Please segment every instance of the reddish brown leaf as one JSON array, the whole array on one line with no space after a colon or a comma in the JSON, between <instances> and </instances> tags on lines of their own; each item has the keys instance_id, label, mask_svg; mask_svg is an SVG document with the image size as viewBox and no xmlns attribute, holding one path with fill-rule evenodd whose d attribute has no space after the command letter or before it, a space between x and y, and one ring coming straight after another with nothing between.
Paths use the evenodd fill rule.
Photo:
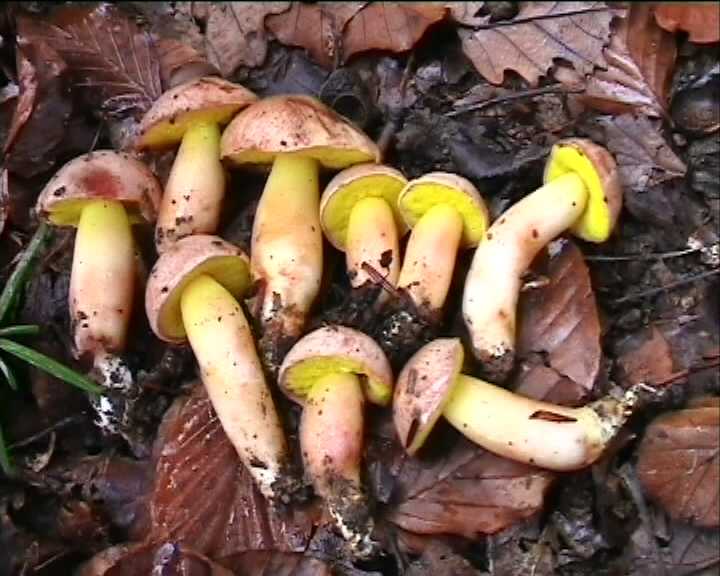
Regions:
<instances>
[{"instance_id":1,"label":"reddish brown leaf","mask_svg":"<svg viewBox=\"0 0 720 576\"><path fill-rule=\"evenodd\" d=\"M217 73L213 66L208 63L204 56L191 46L175 39L167 38L162 38L155 44L159 60L160 72L163 87L167 89L191 79L183 72L188 70L199 71L198 75Z\"/></svg>"},{"instance_id":2,"label":"reddish brown leaf","mask_svg":"<svg viewBox=\"0 0 720 576\"><path fill-rule=\"evenodd\" d=\"M706 527L717 527L720 522L720 400L716 398L711 406L689 408L660 416L648 427L639 449L638 462L638 476L648 495L662 506L673 518Z\"/></svg>"},{"instance_id":3,"label":"reddish brown leaf","mask_svg":"<svg viewBox=\"0 0 720 576\"><path fill-rule=\"evenodd\" d=\"M283 517L269 505L256 488L222 429L202 386L198 385L189 399L181 400L168 411L160 431L156 452L158 456L154 489L150 498L150 532L146 539L151 542L171 540L191 546L197 551L216 559L251 550L304 551L312 528L312 519L298 509Z\"/></svg>"},{"instance_id":4,"label":"reddish brown leaf","mask_svg":"<svg viewBox=\"0 0 720 576\"><path fill-rule=\"evenodd\" d=\"M523 3L514 20L490 23L490 16L483 17L477 30L459 30L464 51L480 74L493 84L502 84L505 70L514 70L532 86L537 86L541 76L545 75L552 66L555 59L562 59L570 63L583 75L591 73L595 67L605 67L603 48L610 37L610 24L613 14L604 2L529 2Z\"/></svg>"},{"instance_id":5,"label":"reddish brown leaf","mask_svg":"<svg viewBox=\"0 0 720 576\"><path fill-rule=\"evenodd\" d=\"M267 54L267 36L265 32L265 20L267 16L284 12L290 8L290 2L264 2L260 3L240 2L215 2L202 5L202 12L198 13L198 9L194 8L195 16L206 22L205 43L209 61L219 69L223 76L230 76L241 66L255 67L263 64Z\"/></svg>"},{"instance_id":6,"label":"reddish brown leaf","mask_svg":"<svg viewBox=\"0 0 720 576\"><path fill-rule=\"evenodd\" d=\"M437 461L429 462L418 459L407 459L397 479L397 504L390 513L389 519L406 530L423 534L449 533L474 538L480 533L495 533L509 525L534 514L542 508L544 497L553 480L552 473L501 458L483 450L463 439Z\"/></svg>"},{"instance_id":7,"label":"reddish brown leaf","mask_svg":"<svg viewBox=\"0 0 720 576\"><path fill-rule=\"evenodd\" d=\"M512 386L515 392L530 397L552 403L574 407L582 405L587 397L588 391L576 382L567 377L560 374L552 368L544 365L542 358L533 356L520 362L519 370Z\"/></svg>"},{"instance_id":8,"label":"reddish brown leaf","mask_svg":"<svg viewBox=\"0 0 720 576\"><path fill-rule=\"evenodd\" d=\"M570 241L561 240L554 243L551 257L541 257L535 265L549 280L547 284L539 288L525 292L520 299L517 350L520 358L527 357L526 362L531 367L537 363L535 355L543 354L547 364L560 378L566 378L577 384L579 397L567 399L571 405L586 398L592 391L599 372L602 351L600 341L601 330L588 269L579 249ZM527 381L527 365L523 379Z\"/></svg>"},{"instance_id":9,"label":"reddish brown leaf","mask_svg":"<svg viewBox=\"0 0 720 576\"><path fill-rule=\"evenodd\" d=\"M651 5L643 3L632 4L626 18L620 20L618 27L612 36L610 44L604 51L607 69L599 69L587 80L586 89L582 99L585 103L605 113L618 114L634 111L651 116L663 116L668 106L668 95L677 52L675 37L659 27L653 17Z\"/></svg>"},{"instance_id":10,"label":"reddish brown leaf","mask_svg":"<svg viewBox=\"0 0 720 576\"><path fill-rule=\"evenodd\" d=\"M326 3L308 4L295 2L289 11L276 15L268 17L266 21L267 28L272 31L276 38L284 44L302 47L306 49L315 61L328 68L341 60L339 50L344 44L342 40L344 27L364 6L366 2Z\"/></svg>"},{"instance_id":11,"label":"reddish brown leaf","mask_svg":"<svg viewBox=\"0 0 720 576\"><path fill-rule=\"evenodd\" d=\"M653 325L649 335L644 335L644 340L641 344L634 346L621 355L618 359L618 364L622 374L623 384L627 387L640 383L644 383L652 385L666 382L674 373L672 353L669 343L658 329Z\"/></svg>"},{"instance_id":12,"label":"reddish brown leaf","mask_svg":"<svg viewBox=\"0 0 720 576\"><path fill-rule=\"evenodd\" d=\"M67 63L75 78L75 86L83 89L84 94L90 103L106 113L118 114L130 111L137 113L144 112L161 93L161 88L158 61L150 36L116 8L106 3L94 8L64 8L53 15L52 19L34 19L23 17L18 18L18 27L21 34L32 45L43 41L58 52Z\"/></svg>"},{"instance_id":13,"label":"reddish brown leaf","mask_svg":"<svg viewBox=\"0 0 720 576\"><path fill-rule=\"evenodd\" d=\"M604 128L607 147L613 154L617 163L622 184L625 188L642 191L668 180L684 176L687 170L685 165L668 144L660 131L662 127L660 121L652 121L642 115L637 117L628 114L616 117L600 117L597 122Z\"/></svg>"},{"instance_id":14,"label":"reddish brown leaf","mask_svg":"<svg viewBox=\"0 0 720 576\"><path fill-rule=\"evenodd\" d=\"M716 2L689 2L687 3L658 3L655 7L655 18L661 27L671 32L681 30L689 33L689 39L694 42L701 43L712 43L720 40L720 5Z\"/></svg>"},{"instance_id":15,"label":"reddish brown leaf","mask_svg":"<svg viewBox=\"0 0 720 576\"><path fill-rule=\"evenodd\" d=\"M371 50L385 50L393 52L403 52L411 49L422 37L430 26L444 19L447 11L443 5L431 3L407 3L373 2L351 19L347 25L343 39L343 59L347 60L354 55Z\"/></svg>"}]
</instances>

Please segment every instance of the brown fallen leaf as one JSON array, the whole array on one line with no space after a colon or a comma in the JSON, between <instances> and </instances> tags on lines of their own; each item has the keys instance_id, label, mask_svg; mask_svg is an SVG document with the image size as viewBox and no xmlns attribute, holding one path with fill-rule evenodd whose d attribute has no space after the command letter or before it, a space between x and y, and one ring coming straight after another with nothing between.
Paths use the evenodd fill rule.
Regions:
<instances>
[{"instance_id":1,"label":"brown fallen leaf","mask_svg":"<svg viewBox=\"0 0 720 576\"><path fill-rule=\"evenodd\" d=\"M448 9L450 19L458 23L469 26L479 25L483 23L482 16L479 15L479 12L482 8L485 2L451 2L443 4Z\"/></svg>"},{"instance_id":2,"label":"brown fallen leaf","mask_svg":"<svg viewBox=\"0 0 720 576\"><path fill-rule=\"evenodd\" d=\"M527 392L528 380L527 367L537 363L537 355L542 355L548 367L558 375L556 386L561 384L567 388L562 394L558 389L552 399L563 399L572 404L586 400L591 394L599 372L602 355L600 339L601 332L595 297L593 292L588 268L578 247L570 241L562 239L553 244L549 256L541 256L532 267L548 279L547 285L522 293L518 309L519 318L517 348L519 359L525 359L526 369L523 376ZM577 398L573 398L572 386L562 378L570 380L577 386ZM535 375L548 376L535 371Z\"/></svg>"},{"instance_id":3,"label":"brown fallen leaf","mask_svg":"<svg viewBox=\"0 0 720 576\"><path fill-rule=\"evenodd\" d=\"M188 44L172 38L160 38L156 44L156 50L159 60L159 67L162 84L165 90L191 79L183 72L189 70L193 72L198 71L202 75L217 73L214 67L194 48Z\"/></svg>"},{"instance_id":4,"label":"brown fallen leaf","mask_svg":"<svg viewBox=\"0 0 720 576\"><path fill-rule=\"evenodd\" d=\"M479 73L493 84L502 84L505 70L514 70L532 86L537 86L541 76L545 75L552 66L555 59L562 59L573 65L580 74L585 75L592 73L595 67L606 67L603 50L610 37L610 23L614 14L604 2L529 2L523 4L513 20L490 23L490 16L483 17L476 30L459 30L464 52L470 59Z\"/></svg>"},{"instance_id":5,"label":"brown fallen leaf","mask_svg":"<svg viewBox=\"0 0 720 576\"><path fill-rule=\"evenodd\" d=\"M617 163L622 185L627 189L643 191L665 181L684 176L687 170L686 165L674 152L661 133L662 124L658 121L653 121L643 116L635 116L626 114L615 117L600 117L596 120L604 130L607 147L613 154Z\"/></svg>"},{"instance_id":6,"label":"brown fallen leaf","mask_svg":"<svg viewBox=\"0 0 720 576\"><path fill-rule=\"evenodd\" d=\"M679 30L689 32L689 38L692 42L703 43L711 43L720 41L720 5L716 2L690 2L686 3L659 3L654 7L655 17L659 25L666 30L673 32Z\"/></svg>"},{"instance_id":7,"label":"brown fallen leaf","mask_svg":"<svg viewBox=\"0 0 720 576\"><path fill-rule=\"evenodd\" d=\"M712 574L711 570L720 568L720 533L716 530L701 529L680 523L672 523L672 537L669 547L670 560L666 564L672 571L672 576L689 576L693 574L700 575L702 570L708 570L704 574Z\"/></svg>"},{"instance_id":8,"label":"brown fallen leaf","mask_svg":"<svg viewBox=\"0 0 720 576\"><path fill-rule=\"evenodd\" d=\"M0 234L2 234L9 211L9 196L8 189L9 183L8 170L4 167L0 173Z\"/></svg>"},{"instance_id":9,"label":"brown fallen leaf","mask_svg":"<svg viewBox=\"0 0 720 576\"><path fill-rule=\"evenodd\" d=\"M645 3L634 3L625 18L621 19L611 38L610 44L604 51L607 69L597 69L587 81L581 100L591 107L609 114L620 114L633 111L655 117L667 115L668 97L677 51L675 37L658 26L653 16L652 5Z\"/></svg>"},{"instance_id":10,"label":"brown fallen leaf","mask_svg":"<svg viewBox=\"0 0 720 576\"><path fill-rule=\"evenodd\" d=\"M304 551L309 539L313 524L312 517L300 510L291 510L284 516L270 506L257 489L223 430L202 385L197 385L189 398L180 400L167 412L159 433L155 451L157 456L154 487L149 499L150 529L145 539L150 542L171 541L191 546L195 550L217 560L249 550L266 550L295 552Z\"/></svg>"},{"instance_id":11,"label":"brown fallen leaf","mask_svg":"<svg viewBox=\"0 0 720 576\"><path fill-rule=\"evenodd\" d=\"M368 3L364 2L321 2L314 4L295 2L289 11L268 17L266 21L267 27L282 44L304 47L315 61L326 68L331 68L343 59L340 50L344 49L343 32L347 23Z\"/></svg>"},{"instance_id":12,"label":"brown fallen leaf","mask_svg":"<svg viewBox=\"0 0 720 576\"><path fill-rule=\"evenodd\" d=\"M233 573L245 576L331 576L333 573L329 566L320 560L295 553L282 553L270 551L250 551L223 559L222 564L233 570Z\"/></svg>"},{"instance_id":13,"label":"brown fallen leaf","mask_svg":"<svg viewBox=\"0 0 720 576\"><path fill-rule=\"evenodd\" d=\"M268 38L265 29L265 20L267 16L284 12L290 8L290 2L264 2L260 3L238 2L214 2L193 8L194 15L206 24L205 45L209 61L218 68L223 76L229 77L241 66L255 67L263 64L266 58Z\"/></svg>"},{"instance_id":14,"label":"brown fallen leaf","mask_svg":"<svg viewBox=\"0 0 720 576\"><path fill-rule=\"evenodd\" d=\"M685 409L662 415L653 421L647 429L639 449L637 467L639 480L647 494L661 505L674 519L690 522L698 526L715 528L720 524L720 400L715 398L711 405Z\"/></svg>"},{"instance_id":15,"label":"brown fallen leaf","mask_svg":"<svg viewBox=\"0 0 720 576\"><path fill-rule=\"evenodd\" d=\"M116 6L102 4L96 7L70 7L59 10L50 18L38 19L22 16L18 18L19 31L29 44L44 42L58 52L68 65L75 80L75 87L80 88L89 103L106 114L143 113L161 93L161 86L158 60L150 35L143 31L129 18L123 15Z\"/></svg>"},{"instance_id":16,"label":"brown fallen leaf","mask_svg":"<svg viewBox=\"0 0 720 576\"><path fill-rule=\"evenodd\" d=\"M657 328L653 325L649 334L643 334L643 341L638 345L633 345L618 358L618 365L622 374L623 386L628 387L640 383L645 383L651 385L658 385L667 381L674 373L672 353L669 343Z\"/></svg>"}]
</instances>

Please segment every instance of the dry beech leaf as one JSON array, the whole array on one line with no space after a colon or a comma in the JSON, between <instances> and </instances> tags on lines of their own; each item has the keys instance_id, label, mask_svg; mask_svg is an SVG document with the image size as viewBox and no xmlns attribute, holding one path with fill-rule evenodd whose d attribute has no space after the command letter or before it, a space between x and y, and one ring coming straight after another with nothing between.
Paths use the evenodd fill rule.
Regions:
<instances>
[{"instance_id":1,"label":"dry beech leaf","mask_svg":"<svg viewBox=\"0 0 720 576\"><path fill-rule=\"evenodd\" d=\"M632 5L626 17L620 20L618 27L604 53L607 64L607 69L599 69L586 81L586 89L582 99L585 103L605 113L618 114L634 111L655 117L664 115L668 105L668 97L677 51L676 38L658 26L653 17L652 5L644 3L637 3Z\"/></svg>"},{"instance_id":2,"label":"dry beech leaf","mask_svg":"<svg viewBox=\"0 0 720 576\"><path fill-rule=\"evenodd\" d=\"M639 449L637 469L640 481L648 495L662 506L674 519L693 523L698 526L715 528L720 525L720 401L716 398L708 405L685 409L662 415L649 425Z\"/></svg>"},{"instance_id":3,"label":"dry beech leaf","mask_svg":"<svg viewBox=\"0 0 720 576\"><path fill-rule=\"evenodd\" d=\"M615 157L623 186L629 189L641 191L668 180L684 176L687 170L686 166L673 151L660 132L662 126L659 121L652 121L645 117L626 114L615 117L600 117L597 121L604 128L607 147Z\"/></svg>"},{"instance_id":4,"label":"dry beech leaf","mask_svg":"<svg viewBox=\"0 0 720 576\"><path fill-rule=\"evenodd\" d=\"M652 385L659 385L666 381L674 374L672 353L669 343L659 330L653 325L649 335L645 335L644 340L641 344L630 349L621 355L618 359L618 364L622 373L623 383L626 387L641 383Z\"/></svg>"},{"instance_id":5,"label":"dry beech leaf","mask_svg":"<svg viewBox=\"0 0 720 576\"><path fill-rule=\"evenodd\" d=\"M528 386L528 367L538 363L531 360L542 354L548 367L558 375L556 386L571 387L564 393L566 402L573 404L587 398L591 393L598 375L602 356L600 323L588 268L578 247L570 241L562 239L553 244L550 256L541 256L534 264L533 269L548 278L548 282L543 286L523 293L518 306L519 316L517 350L519 359L525 359L526 369L521 372ZM566 380L571 380L577 387L576 392ZM544 398L558 400L557 395ZM559 389L555 394L562 394Z\"/></svg>"},{"instance_id":6,"label":"dry beech leaf","mask_svg":"<svg viewBox=\"0 0 720 576\"><path fill-rule=\"evenodd\" d=\"M60 10L49 20L44 20L19 17L18 24L21 35L29 43L45 42L60 54L68 65L75 79L75 86L84 89L83 94L91 104L106 113L119 114L130 112L138 114L144 112L161 93L161 86L158 61L150 35L143 31L129 18L120 13L117 8L107 4L102 4L94 8L71 7Z\"/></svg>"},{"instance_id":7,"label":"dry beech leaf","mask_svg":"<svg viewBox=\"0 0 720 576\"><path fill-rule=\"evenodd\" d=\"M363 2L321 2L313 4L294 2L290 10L281 14L268 17L266 23L267 27L282 44L304 47L315 61L325 67L330 68L340 60L339 50L343 45L343 32L347 24L367 3Z\"/></svg>"},{"instance_id":8,"label":"dry beech leaf","mask_svg":"<svg viewBox=\"0 0 720 576\"><path fill-rule=\"evenodd\" d=\"M552 66L555 59L562 59L572 64L578 72L584 75L592 73L595 67L606 67L603 50L610 37L610 24L613 14L604 2L524 2L514 20L489 23L490 15L481 20L482 26L475 30L458 30L464 51L480 74L493 84L502 84L505 70L514 70L532 86L537 86L541 76L545 75Z\"/></svg>"},{"instance_id":9,"label":"dry beech leaf","mask_svg":"<svg viewBox=\"0 0 720 576\"><path fill-rule=\"evenodd\" d=\"M196 67L209 74L213 68L201 54L194 48L188 44L172 38L160 38L156 44L156 50L159 61L159 67L163 88L167 89L179 83L177 80L179 71L192 67Z\"/></svg>"},{"instance_id":10,"label":"dry beech leaf","mask_svg":"<svg viewBox=\"0 0 720 576\"><path fill-rule=\"evenodd\" d=\"M449 11L450 18L455 22L468 26L475 26L483 23L483 17L477 15L485 3L486 2L452 2L443 4Z\"/></svg>"},{"instance_id":11,"label":"dry beech leaf","mask_svg":"<svg viewBox=\"0 0 720 576\"><path fill-rule=\"evenodd\" d=\"M394 52L401 52L409 50L419 41L430 26L444 19L448 10L441 4L429 3L407 3L373 2L352 18L347 25L343 39L343 59L346 60L356 54L371 50L384 50Z\"/></svg>"},{"instance_id":12,"label":"dry beech leaf","mask_svg":"<svg viewBox=\"0 0 720 576\"><path fill-rule=\"evenodd\" d=\"M268 38L265 32L265 19L270 15L282 13L290 8L290 2L214 2L209 4L195 3L193 10L197 16L206 23L205 43L209 61L218 68L223 76L229 77L241 66L255 67L263 64L266 58ZM201 4L203 12L198 14L197 4Z\"/></svg>"},{"instance_id":13,"label":"dry beech leaf","mask_svg":"<svg viewBox=\"0 0 720 576\"><path fill-rule=\"evenodd\" d=\"M720 5L716 2L690 2L686 3L658 3L654 8L656 20L661 27L671 32L678 30L688 32L690 41L701 43L711 43L720 41Z\"/></svg>"},{"instance_id":14,"label":"dry beech leaf","mask_svg":"<svg viewBox=\"0 0 720 576\"><path fill-rule=\"evenodd\" d=\"M149 499L150 529L145 541L173 541L185 544L217 560L249 550L304 551L312 528L312 518L299 510L288 511L286 518L271 507L257 489L226 436L202 385L197 385L189 398L179 400L167 413L160 430L156 447L157 458L154 487Z\"/></svg>"}]
</instances>

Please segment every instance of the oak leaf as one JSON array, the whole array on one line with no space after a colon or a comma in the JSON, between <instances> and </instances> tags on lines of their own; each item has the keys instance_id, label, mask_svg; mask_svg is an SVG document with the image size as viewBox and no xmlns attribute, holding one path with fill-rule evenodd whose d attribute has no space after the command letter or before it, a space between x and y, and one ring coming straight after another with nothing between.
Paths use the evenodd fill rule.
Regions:
<instances>
[{"instance_id":1,"label":"oak leaf","mask_svg":"<svg viewBox=\"0 0 720 576\"><path fill-rule=\"evenodd\" d=\"M671 32L681 30L689 33L689 38L692 42L703 43L711 43L720 41L720 5L716 2L689 2L687 3L658 3L654 8L656 20L661 27Z\"/></svg>"}]
</instances>

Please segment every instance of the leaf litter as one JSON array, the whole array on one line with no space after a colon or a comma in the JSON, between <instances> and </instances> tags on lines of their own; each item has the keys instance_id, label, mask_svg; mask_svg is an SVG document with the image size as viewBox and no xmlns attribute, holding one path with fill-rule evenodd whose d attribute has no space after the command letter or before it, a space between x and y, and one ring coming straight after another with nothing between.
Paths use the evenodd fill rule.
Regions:
<instances>
[{"instance_id":1,"label":"leaf litter","mask_svg":"<svg viewBox=\"0 0 720 576\"><path fill-rule=\"evenodd\" d=\"M146 377L138 418L153 433L160 425L152 458L136 461L116 439L99 437L81 411L66 425L55 408L62 395L36 378L25 397L12 397L7 432L30 463L33 450L45 458L42 468L26 469L16 488L0 479L0 543L17 552L0 560L0 574L32 570L68 573L97 551L112 546L83 568L83 574L175 573L320 575L325 574L528 574L594 574L599 567L634 575L658 572L658 561L673 575L717 568L717 458L717 378L707 357L718 345L717 312L706 300L719 288L711 259L698 250L667 258L635 258L636 254L681 253L691 233L712 247L714 215L712 143L718 134L704 102L713 94L713 56L712 8L576 3L326 3L277 2L260 5L229 3L176 3L138 7L132 16L121 6L14 7L2 13L4 138L5 246L1 252L5 266L32 223L27 207L54 165L92 147L128 143L135 122L164 89L198 75L214 73L243 82L263 95L289 89L320 95L329 71L350 71L364 109L380 111L365 127L374 139L391 126L387 161L411 175L439 168L470 176L497 214L541 183L541 163L556 138L581 134L605 144L616 158L629 201L620 228L608 244L597 247L565 240L534 263L520 301L518 364L509 386L521 394L574 407L614 388L639 382L663 384L666 396L631 423L625 443L590 470L565 476L514 463L481 450L442 425L419 458L404 458L385 413L369 418L365 477L375 501L376 519L387 554L375 564L352 567L335 556L316 502L283 511L270 509L244 472L188 362L163 354L143 328L132 360ZM24 306L47 319L46 349L67 354L65 308L69 257L43 263L31 281L33 301ZM454 288L441 333L462 336ZM385 99L402 84L403 115L390 121ZM248 238L252 218L238 218L224 228L229 237ZM253 181L238 204L250 214L260 190ZM638 494L623 488L629 465L637 468ZM343 275L334 275L331 288L341 295L348 289ZM460 287L469 255L460 255L456 281ZM44 528L28 520L41 509L49 516ZM625 260L583 260L583 254L622 256ZM51 253L68 256L68 245L58 238ZM63 131L67 123L84 136L79 140ZM296 430L296 413L288 413L289 431ZM715 399L700 405L698 398L710 393ZM675 113L681 101L690 113Z\"/></svg>"}]
</instances>

